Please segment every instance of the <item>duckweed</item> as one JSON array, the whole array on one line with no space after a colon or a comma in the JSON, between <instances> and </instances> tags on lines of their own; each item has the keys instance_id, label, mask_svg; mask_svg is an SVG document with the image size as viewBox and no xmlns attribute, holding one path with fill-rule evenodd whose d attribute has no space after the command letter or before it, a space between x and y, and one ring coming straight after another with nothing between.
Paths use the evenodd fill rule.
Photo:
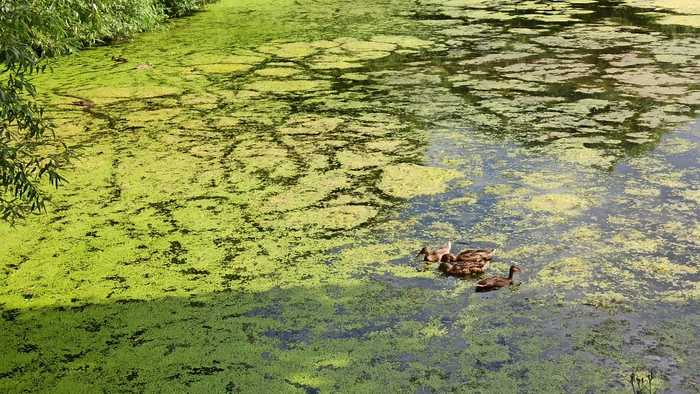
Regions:
<instances>
[{"instance_id":1,"label":"duckweed","mask_svg":"<svg viewBox=\"0 0 700 394\"><path fill-rule=\"evenodd\" d=\"M358 391L588 392L625 391L629 372L658 369L664 390L693 392L696 371L698 279L697 170L698 46L696 31L670 23L692 24L692 1L603 3L594 0L538 1L471 0L467 1L310 3L222 0L205 12L118 46L129 63L116 65L108 59L116 47L106 46L57 60L53 72L36 80L61 135L82 150L47 213L11 227L0 226L0 347L0 391L75 391L290 392ZM449 239L498 250L490 272L504 274L513 262L524 268L513 288L487 294L473 293L474 279L456 280L412 258L422 245L439 245ZM88 113L69 103L82 98L96 102Z\"/></svg>"},{"instance_id":2,"label":"duckweed","mask_svg":"<svg viewBox=\"0 0 700 394\"><path fill-rule=\"evenodd\" d=\"M410 164L399 164L385 167L378 187L386 193L392 196L403 198L409 198L422 195L433 194L439 193L445 190L449 181L457 178L461 175L456 171L433 167L427 167Z\"/></svg>"}]
</instances>

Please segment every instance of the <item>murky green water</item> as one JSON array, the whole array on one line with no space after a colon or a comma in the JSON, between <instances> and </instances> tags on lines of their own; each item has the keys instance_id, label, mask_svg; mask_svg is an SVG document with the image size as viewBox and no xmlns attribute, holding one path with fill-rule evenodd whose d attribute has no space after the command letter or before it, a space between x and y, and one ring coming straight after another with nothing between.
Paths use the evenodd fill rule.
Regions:
<instances>
[{"instance_id":1,"label":"murky green water","mask_svg":"<svg viewBox=\"0 0 700 394\"><path fill-rule=\"evenodd\" d=\"M655 385L667 392L699 392L700 206L700 35L692 27L700 16L637 8L639 1L521 1L313 2L224 0L206 12L119 46L89 50L62 60L40 82L63 136L82 151L49 213L14 228L0 227L0 347L0 391L91 392L467 392L628 392L627 377L634 370L656 370ZM422 245L443 243L447 238L500 249L491 273L503 273L513 261L524 269L521 286L493 293L473 294L474 280L447 278L411 258ZM70 104L78 98L97 103L91 113ZM110 57L121 54L130 62L116 65Z\"/></svg>"}]
</instances>

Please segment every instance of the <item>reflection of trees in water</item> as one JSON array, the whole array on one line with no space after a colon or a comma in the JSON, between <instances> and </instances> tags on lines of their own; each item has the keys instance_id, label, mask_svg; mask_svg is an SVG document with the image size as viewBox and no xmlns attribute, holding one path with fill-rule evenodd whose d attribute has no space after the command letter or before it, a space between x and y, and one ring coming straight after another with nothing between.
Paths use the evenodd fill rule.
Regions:
<instances>
[{"instance_id":1,"label":"reflection of trees in water","mask_svg":"<svg viewBox=\"0 0 700 394\"><path fill-rule=\"evenodd\" d=\"M642 10L605 3L548 5L531 2L522 5L509 3L509 8L497 1L479 3L478 8L436 5L420 7L417 13L422 23L428 24L435 33L445 37L443 47L431 61L433 65L439 64L442 75L454 92L465 98L465 107L457 109L455 126L464 125L497 135L505 135L529 146L551 146L553 154L560 148L583 150L602 164L610 164L620 157L641 154L654 148L664 133L693 120L700 101L700 93L697 89L697 67L700 63L700 45L692 34L653 24L649 18L636 14ZM548 22L544 16L558 15L563 20Z\"/></svg>"}]
</instances>

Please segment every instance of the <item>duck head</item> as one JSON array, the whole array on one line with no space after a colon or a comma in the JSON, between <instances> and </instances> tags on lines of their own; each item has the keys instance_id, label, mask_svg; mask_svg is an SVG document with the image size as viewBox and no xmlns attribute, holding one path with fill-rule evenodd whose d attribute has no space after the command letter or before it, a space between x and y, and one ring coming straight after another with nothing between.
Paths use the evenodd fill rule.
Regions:
<instances>
[{"instance_id":1,"label":"duck head","mask_svg":"<svg viewBox=\"0 0 700 394\"><path fill-rule=\"evenodd\" d=\"M443 255L442 254L440 261L443 262L452 262L456 260L456 256L451 253L447 253Z\"/></svg>"},{"instance_id":2,"label":"duck head","mask_svg":"<svg viewBox=\"0 0 700 394\"><path fill-rule=\"evenodd\" d=\"M428 255L430 252L428 248L427 247L423 247L416 256L417 257L421 256L422 255Z\"/></svg>"},{"instance_id":3,"label":"duck head","mask_svg":"<svg viewBox=\"0 0 700 394\"><path fill-rule=\"evenodd\" d=\"M520 272L522 271L521 268L515 265L511 265L508 279L512 279L515 272Z\"/></svg>"}]
</instances>

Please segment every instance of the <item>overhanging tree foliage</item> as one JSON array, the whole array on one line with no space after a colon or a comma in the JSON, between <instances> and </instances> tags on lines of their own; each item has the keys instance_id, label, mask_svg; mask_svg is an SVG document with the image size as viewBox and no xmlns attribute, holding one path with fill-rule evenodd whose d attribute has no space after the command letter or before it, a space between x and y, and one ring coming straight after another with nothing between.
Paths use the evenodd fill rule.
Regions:
<instances>
[{"instance_id":1,"label":"overhanging tree foliage","mask_svg":"<svg viewBox=\"0 0 700 394\"><path fill-rule=\"evenodd\" d=\"M46 31L61 31L61 27L54 18L44 18L42 13L36 12L28 1L1 1L0 6L0 62L3 66L0 82L0 215L2 219L12 221L30 212L35 212L44 208L46 197L41 185L45 178L51 185L58 186L64 179L58 172L68 157L68 150L55 137L42 109L35 100L36 91L30 80L31 76L44 71L46 66L42 60L48 56L69 50L68 41L58 45L54 42L50 42L47 36L40 34L41 30L31 28L41 23Z\"/></svg>"},{"instance_id":2,"label":"overhanging tree foliage","mask_svg":"<svg viewBox=\"0 0 700 394\"><path fill-rule=\"evenodd\" d=\"M170 16L182 16L194 12L210 0L0 0L0 106L0 218L12 222L30 213L43 210L48 197L43 186L47 184L57 187L65 181L60 172L70 156L70 151L56 136L40 105L36 102L37 92L31 81L32 77L46 70L46 60L53 56L64 54L72 50L117 38L127 37L133 33L150 29Z\"/></svg>"}]
</instances>

